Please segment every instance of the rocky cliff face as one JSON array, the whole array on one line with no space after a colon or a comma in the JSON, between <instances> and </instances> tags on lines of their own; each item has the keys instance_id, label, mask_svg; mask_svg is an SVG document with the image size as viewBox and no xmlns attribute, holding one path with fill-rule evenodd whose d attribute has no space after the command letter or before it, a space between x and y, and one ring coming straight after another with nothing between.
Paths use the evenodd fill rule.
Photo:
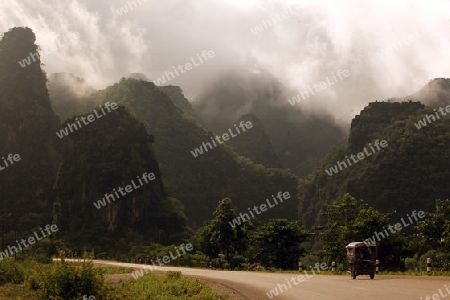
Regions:
<instances>
[{"instance_id":1,"label":"rocky cliff face","mask_svg":"<svg viewBox=\"0 0 450 300\"><path fill-rule=\"evenodd\" d=\"M36 222L49 222L51 218L51 192L59 158L58 151L58 142L55 132L59 127L59 120L52 109L46 85L46 76L42 70L35 40L35 34L28 28L14 28L4 34L0 42L0 158L6 157L11 154L20 156L20 160L0 171L0 213L11 213L11 226L6 229L24 230L37 226ZM29 58L30 64L20 64L23 60Z\"/></svg>"},{"instance_id":2,"label":"rocky cliff face","mask_svg":"<svg viewBox=\"0 0 450 300\"><path fill-rule=\"evenodd\" d=\"M123 106L117 108L88 124L78 129L62 138L62 160L56 187L60 211L60 225L63 232L80 230L74 225L80 221L84 229L90 226L99 226L101 231L120 232L131 230L137 233L148 233L153 229L162 226L160 213L164 211L166 204L165 194L158 162L156 161L152 147L153 137L148 134L144 125L136 120ZM95 111L69 119L61 126L64 128L91 115L95 115ZM182 220L174 219L174 227L167 230L171 231L182 230ZM100 108L95 109L99 115Z\"/></svg>"}]
</instances>

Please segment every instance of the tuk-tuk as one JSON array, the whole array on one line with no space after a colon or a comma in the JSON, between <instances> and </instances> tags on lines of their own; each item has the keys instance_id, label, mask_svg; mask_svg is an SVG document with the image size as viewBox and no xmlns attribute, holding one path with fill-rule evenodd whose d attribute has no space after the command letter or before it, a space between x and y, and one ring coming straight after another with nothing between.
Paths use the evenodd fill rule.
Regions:
<instances>
[{"instance_id":1,"label":"tuk-tuk","mask_svg":"<svg viewBox=\"0 0 450 300\"><path fill-rule=\"evenodd\" d=\"M375 243L353 242L346 246L347 252L348 266L352 279L354 279L359 275L369 275L370 279L374 279L376 269L377 251L377 247Z\"/></svg>"}]
</instances>

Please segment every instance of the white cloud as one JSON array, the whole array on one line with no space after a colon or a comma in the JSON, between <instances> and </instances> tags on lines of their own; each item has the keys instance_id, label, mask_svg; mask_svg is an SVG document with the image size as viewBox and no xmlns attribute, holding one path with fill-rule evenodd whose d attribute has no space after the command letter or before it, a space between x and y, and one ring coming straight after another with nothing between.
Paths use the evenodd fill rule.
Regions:
<instances>
[{"instance_id":1,"label":"white cloud","mask_svg":"<svg viewBox=\"0 0 450 300\"><path fill-rule=\"evenodd\" d=\"M269 71L282 82L293 89L302 90L308 85L319 81L337 69L348 69L354 76L339 89L322 95L317 101L327 106L337 117L349 118L352 110L367 102L387 97L409 95L418 84L417 78L450 77L448 51L450 42L447 38L450 26L447 13L450 9L449 1L370 1L366 0L328 1L287 1L264 0L257 1L215 0L177 1L139 0L144 4L120 17L113 10L127 4L129 0L71 0L67 2L48 0L12 0L3 2L0 14L0 31L3 32L14 26L29 26L36 34L38 44L45 45L54 42L57 37L75 31L80 33L79 41L48 55L42 54L46 73L66 71L85 78L99 88L112 83L132 72L143 72L150 78L157 78L172 67L187 61L203 50L212 50L217 54L215 59L173 80L172 84L179 84L191 99L222 72L235 68ZM387 46L423 27L434 28L433 32L416 42L395 51L383 61L373 60L373 56ZM256 36L250 29L284 11L293 5L299 5L302 10Z\"/></svg>"}]
</instances>

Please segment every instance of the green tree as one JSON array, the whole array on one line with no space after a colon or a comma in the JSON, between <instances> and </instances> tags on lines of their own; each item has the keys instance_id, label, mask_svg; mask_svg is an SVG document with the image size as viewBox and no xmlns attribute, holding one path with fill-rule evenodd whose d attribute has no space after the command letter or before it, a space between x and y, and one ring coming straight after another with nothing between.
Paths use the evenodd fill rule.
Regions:
<instances>
[{"instance_id":1,"label":"green tree","mask_svg":"<svg viewBox=\"0 0 450 300\"><path fill-rule=\"evenodd\" d=\"M424 220L418 222L416 226L417 236L419 239L418 247L420 256L430 250L436 250L438 256L441 262L439 267L444 267L450 260L450 222L449 218L450 212L450 200L440 200L436 200L436 211L433 213L426 213L426 216ZM436 264L435 260L434 264Z\"/></svg>"},{"instance_id":2,"label":"green tree","mask_svg":"<svg viewBox=\"0 0 450 300\"><path fill-rule=\"evenodd\" d=\"M216 258L220 252L220 248L217 240L212 240L212 232L211 221L208 221L205 226L204 226L198 230L193 238L193 242L197 249L206 254L211 259Z\"/></svg>"},{"instance_id":3,"label":"green tree","mask_svg":"<svg viewBox=\"0 0 450 300\"><path fill-rule=\"evenodd\" d=\"M365 207L361 200L357 200L349 194L346 194L341 200L337 200L327 206L325 211L321 214L326 217L327 225L315 228L319 232L319 237L323 244L323 249L319 253L319 257L323 258L329 261L335 261L339 263L344 263L346 259L344 248L349 242L355 241L356 238L354 228L354 223L360 211ZM364 236L357 238L362 241Z\"/></svg>"},{"instance_id":4,"label":"green tree","mask_svg":"<svg viewBox=\"0 0 450 300\"><path fill-rule=\"evenodd\" d=\"M214 214L214 218L211 223L212 234L211 239L216 240L218 244L221 251L224 252L226 258L229 264L234 256L237 250L244 250L242 249L238 249L240 244L238 241L238 236L242 238L240 226L233 227L230 225L236 217L231 199L225 198L219 202L219 204Z\"/></svg>"},{"instance_id":5,"label":"green tree","mask_svg":"<svg viewBox=\"0 0 450 300\"><path fill-rule=\"evenodd\" d=\"M237 252L243 252L246 244L241 241L245 239L245 235L241 226L231 226L231 225L236 217L231 199L225 198L220 201L217 208L213 214L214 218L206 224L203 228L199 230L196 237L197 243L201 251L205 253L212 258L218 257L219 251L225 254L226 259L229 264Z\"/></svg>"},{"instance_id":6,"label":"green tree","mask_svg":"<svg viewBox=\"0 0 450 300\"><path fill-rule=\"evenodd\" d=\"M348 243L356 241L362 242L369 238L375 239L374 232L383 232L390 223L392 216L395 212L382 214L377 210L369 206L362 200L358 200L349 194L345 194L343 198L335 201L331 204L327 206L326 211L321 214L326 217L327 225L316 228L320 239L323 244L323 248L319 253L319 257L328 261L336 261L337 263L345 266L347 262L346 257L345 247ZM395 233L377 241L379 258L383 265L391 269L403 269L404 265L402 260L410 254L407 250L407 244L406 240L401 233Z\"/></svg>"},{"instance_id":7,"label":"green tree","mask_svg":"<svg viewBox=\"0 0 450 300\"><path fill-rule=\"evenodd\" d=\"M293 269L297 267L298 259L306 252L304 248L301 247L301 244L306 241L309 236L309 232L301 229L297 222L295 221L284 219L272 219L267 223L256 228L254 233L251 236L253 246L251 250L253 254L252 258L265 267L278 267L284 269Z\"/></svg>"}]
</instances>

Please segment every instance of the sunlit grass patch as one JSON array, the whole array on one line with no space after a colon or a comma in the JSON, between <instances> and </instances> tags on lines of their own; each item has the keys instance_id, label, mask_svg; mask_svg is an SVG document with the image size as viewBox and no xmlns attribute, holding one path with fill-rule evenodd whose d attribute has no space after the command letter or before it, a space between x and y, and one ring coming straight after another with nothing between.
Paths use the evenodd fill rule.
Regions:
<instances>
[{"instance_id":1,"label":"sunlit grass patch","mask_svg":"<svg viewBox=\"0 0 450 300\"><path fill-rule=\"evenodd\" d=\"M141 277L136 280L127 281L119 290L122 294L126 294L129 299L141 300L148 299L162 300L181 299L200 299L223 300L229 297L222 295L217 295L207 284L195 279L188 278L181 276L181 272L168 272L163 276L158 276L153 274L149 274Z\"/></svg>"},{"instance_id":2,"label":"sunlit grass patch","mask_svg":"<svg viewBox=\"0 0 450 300\"><path fill-rule=\"evenodd\" d=\"M128 274L133 272L134 270L133 268L123 267L102 266L101 266L97 266L94 268L97 268L101 270L103 274L107 275L114 274Z\"/></svg>"}]
</instances>

